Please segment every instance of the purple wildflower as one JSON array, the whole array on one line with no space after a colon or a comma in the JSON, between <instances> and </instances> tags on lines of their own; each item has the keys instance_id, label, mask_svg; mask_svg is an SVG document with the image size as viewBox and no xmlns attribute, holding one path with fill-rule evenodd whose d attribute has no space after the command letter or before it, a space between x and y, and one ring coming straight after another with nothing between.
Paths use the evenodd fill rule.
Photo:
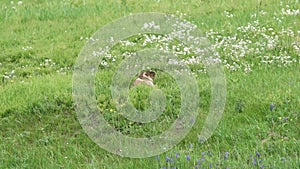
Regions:
<instances>
[{"instance_id":1,"label":"purple wildflower","mask_svg":"<svg viewBox=\"0 0 300 169\"><path fill-rule=\"evenodd\" d=\"M166 162L169 162L171 159L168 157L166 157Z\"/></svg>"},{"instance_id":2,"label":"purple wildflower","mask_svg":"<svg viewBox=\"0 0 300 169\"><path fill-rule=\"evenodd\" d=\"M270 109L271 111L275 110L275 106L274 103L271 103L270 105Z\"/></svg>"},{"instance_id":3,"label":"purple wildflower","mask_svg":"<svg viewBox=\"0 0 300 169\"><path fill-rule=\"evenodd\" d=\"M229 153L230 152L225 152L225 157L223 158L228 159Z\"/></svg>"},{"instance_id":4,"label":"purple wildflower","mask_svg":"<svg viewBox=\"0 0 300 169\"><path fill-rule=\"evenodd\" d=\"M190 160L190 155L187 155L186 158L189 162Z\"/></svg>"},{"instance_id":5,"label":"purple wildflower","mask_svg":"<svg viewBox=\"0 0 300 169\"><path fill-rule=\"evenodd\" d=\"M178 158L179 158L179 153L176 153L175 157Z\"/></svg>"},{"instance_id":6,"label":"purple wildflower","mask_svg":"<svg viewBox=\"0 0 300 169\"><path fill-rule=\"evenodd\" d=\"M259 159L260 155L260 154L257 150L256 152L256 155Z\"/></svg>"},{"instance_id":7,"label":"purple wildflower","mask_svg":"<svg viewBox=\"0 0 300 169\"><path fill-rule=\"evenodd\" d=\"M253 165L257 165L257 161L255 157L253 160Z\"/></svg>"}]
</instances>

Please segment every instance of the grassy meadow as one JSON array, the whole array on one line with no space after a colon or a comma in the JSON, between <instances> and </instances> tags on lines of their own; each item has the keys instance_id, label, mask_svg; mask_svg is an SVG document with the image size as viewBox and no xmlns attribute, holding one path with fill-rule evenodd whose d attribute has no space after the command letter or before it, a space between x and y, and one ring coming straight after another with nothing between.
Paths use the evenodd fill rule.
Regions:
<instances>
[{"instance_id":1,"label":"grassy meadow","mask_svg":"<svg viewBox=\"0 0 300 169\"><path fill-rule=\"evenodd\" d=\"M300 168L300 6L300 2L296 0L281 1L277 0L184 0L180 1L168 0L118 0L114 1L80 0L31 0L17 1L1 0L0 5L0 76L0 168L89 168L113 169L136 168L178 168L182 169L199 168ZM166 43L160 36L142 35L124 40L111 49L99 67L96 77L95 90L98 106L105 119L122 134L134 137L148 137L161 133L173 123L180 109L180 92L173 77L161 71L157 71L157 77L153 82L166 94L168 103L164 113L155 121L148 124L132 123L118 112L111 97L110 89L111 79L118 65L124 58L132 56L139 49L156 46L161 47L178 55L184 64L189 67L198 83L201 107L195 124L186 138L172 149L155 157L143 158L125 158L103 150L89 138L82 128L77 118L72 93L73 68L80 52L86 43L99 28L119 18L140 12L158 12L172 14L184 19L192 25L196 25L210 41L219 61L223 65L226 78L226 104L223 116L212 136L205 143L199 142L198 138L209 109L211 100L211 86L207 72L200 58L195 57L179 43L175 42ZM149 108L148 94L154 89L143 85L130 90L129 96L134 106L141 111Z\"/></svg>"}]
</instances>

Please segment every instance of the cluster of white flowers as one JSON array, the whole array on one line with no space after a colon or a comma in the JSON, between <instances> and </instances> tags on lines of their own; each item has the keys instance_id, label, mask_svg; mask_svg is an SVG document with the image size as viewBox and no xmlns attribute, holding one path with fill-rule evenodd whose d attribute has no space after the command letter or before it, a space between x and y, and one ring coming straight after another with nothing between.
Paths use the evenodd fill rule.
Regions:
<instances>
[{"instance_id":1,"label":"cluster of white flowers","mask_svg":"<svg viewBox=\"0 0 300 169\"><path fill-rule=\"evenodd\" d=\"M167 46L167 44L168 44L173 40L172 38L167 36L157 35L144 34L142 35L144 39L142 45L144 47L155 43L158 44L162 45L163 46Z\"/></svg>"},{"instance_id":2,"label":"cluster of white flowers","mask_svg":"<svg viewBox=\"0 0 300 169\"><path fill-rule=\"evenodd\" d=\"M155 24L155 23L154 21L147 23L146 24L145 22L142 29L145 30L159 30L160 29L160 25Z\"/></svg>"},{"instance_id":3,"label":"cluster of white flowers","mask_svg":"<svg viewBox=\"0 0 300 169\"><path fill-rule=\"evenodd\" d=\"M125 41L120 41L121 45L125 47L130 46L135 46L136 44L136 43L128 41L129 40L123 40Z\"/></svg>"},{"instance_id":4,"label":"cluster of white flowers","mask_svg":"<svg viewBox=\"0 0 300 169\"><path fill-rule=\"evenodd\" d=\"M105 66L103 67L108 67L109 65L109 63L117 61L116 60L116 56L114 56L109 52L109 48L107 45L104 49L102 48L98 49L97 51L93 51L92 54L93 57L96 57L101 58L100 65Z\"/></svg>"},{"instance_id":5,"label":"cluster of white flowers","mask_svg":"<svg viewBox=\"0 0 300 169\"><path fill-rule=\"evenodd\" d=\"M34 49L30 46L29 46L22 47L22 50L27 51L28 50L30 50Z\"/></svg>"},{"instance_id":6,"label":"cluster of white flowers","mask_svg":"<svg viewBox=\"0 0 300 169\"><path fill-rule=\"evenodd\" d=\"M283 15L291 16L295 16L300 15L300 9L291 9L289 5L286 5L286 8L282 8L281 11Z\"/></svg>"},{"instance_id":7,"label":"cluster of white flowers","mask_svg":"<svg viewBox=\"0 0 300 169\"><path fill-rule=\"evenodd\" d=\"M124 58L132 56L135 56L137 54L135 52L131 52L125 51L122 55L123 59Z\"/></svg>"},{"instance_id":8,"label":"cluster of white flowers","mask_svg":"<svg viewBox=\"0 0 300 169\"><path fill-rule=\"evenodd\" d=\"M64 74L72 69L69 67L62 67L57 70L55 71L58 73Z\"/></svg>"},{"instance_id":9,"label":"cluster of white flowers","mask_svg":"<svg viewBox=\"0 0 300 169\"><path fill-rule=\"evenodd\" d=\"M56 66L56 63L54 62L50 59L44 59L46 60L42 63L40 63L40 67L52 67Z\"/></svg>"},{"instance_id":10,"label":"cluster of white flowers","mask_svg":"<svg viewBox=\"0 0 300 169\"><path fill-rule=\"evenodd\" d=\"M276 55L270 55L260 56L261 60L262 63L271 64L273 64L279 67L285 66L283 67L285 67L293 63L297 63L297 59L293 58L289 55L285 54L287 55L274 56Z\"/></svg>"},{"instance_id":11,"label":"cluster of white flowers","mask_svg":"<svg viewBox=\"0 0 300 169\"><path fill-rule=\"evenodd\" d=\"M19 68L21 69L25 69L29 67L29 65L25 64L27 65L23 65Z\"/></svg>"},{"instance_id":12,"label":"cluster of white flowers","mask_svg":"<svg viewBox=\"0 0 300 169\"><path fill-rule=\"evenodd\" d=\"M16 4L20 6L21 5L23 4L23 1L18 1ZM12 4L10 5L14 5L15 2L13 1L9 2Z\"/></svg>"},{"instance_id":13,"label":"cluster of white flowers","mask_svg":"<svg viewBox=\"0 0 300 169\"><path fill-rule=\"evenodd\" d=\"M225 9L224 13L227 18L231 18L235 16L230 12L226 10Z\"/></svg>"},{"instance_id":14,"label":"cluster of white flowers","mask_svg":"<svg viewBox=\"0 0 300 169\"><path fill-rule=\"evenodd\" d=\"M192 32L198 29L197 25L186 20L186 14L178 12L170 17L179 18L171 27L173 31L166 35L142 34L133 41L129 40L124 40L120 41L121 47L123 47L121 55L124 58L136 55L135 49L141 48L154 47L162 51L171 52L180 60L170 60L168 64L193 65L199 65L197 72L205 72L207 63L222 63L227 70L236 71L242 71L246 73L252 72L252 66L263 64L270 64L278 66L286 66L300 62L299 56L300 54L300 46L298 41L294 40L297 34L293 28L281 26L281 31L272 24L266 25L261 22L261 16L271 15L263 10L261 10L249 16L253 19L249 23L237 27L235 33L231 34L225 31L217 32L219 31L210 30L201 37L194 37ZM281 9L282 13L278 13L274 12L273 16L279 25L285 19L287 15L298 15L298 10L292 10L287 4L286 8ZM101 66L107 66L119 56L112 56L107 49L101 52L94 52L94 56L102 56L103 60L101 62ZM159 25L152 21L144 24L141 28L142 30L149 29L160 29ZM234 13L226 10L224 12L226 17L230 18L234 17ZM86 38L88 41L92 38ZM280 5L283 6L283 1ZM300 31L297 32L300 36Z\"/></svg>"},{"instance_id":15,"label":"cluster of white flowers","mask_svg":"<svg viewBox=\"0 0 300 169\"><path fill-rule=\"evenodd\" d=\"M282 28L282 30L278 33L283 36L295 37L295 34L291 27L290 27L286 29Z\"/></svg>"},{"instance_id":16,"label":"cluster of white flowers","mask_svg":"<svg viewBox=\"0 0 300 169\"><path fill-rule=\"evenodd\" d=\"M261 10L260 12L260 16L261 14L262 16L268 14L268 13L263 10Z\"/></svg>"},{"instance_id":17,"label":"cluster of white flowers","mask_svg":"<svg viewBox=\"0 0 300 169\"><path fill-rule=\"evenodd\" d=\"M12 72L5 72L3 76L4 79L11 79L16 77L15 74L15 70L10 71Z\"/></svg>"},{"instance_id":18,"label":"cluster of white flowers","mask_svg":"<svg viewBox=\"0 0 300 169\"><path fill-rule=\"evenodd\" d=\"M3 8L6 9L10 9L10 8L14 10L15 11L19 10L18 9L18 6L21 6L23 3L23 1L18 1L15 3L14 1L10 1L10 5L12 6L6 6L5 4Z\"/></svg>"},{"instance_id":19,"label":"cluster of white flowers","mask_svg":"<svg viewBox=\"0 0 300 169\"><path fill-rule=\"evenodd\" d=\"M287 39L291 39L295 38L295 33L291 27L286 28L282 27L282 30L276 33L273 27L266 27L261 24L259 20L255 20L252 22L248 23L244 26L238 27L236 33L232 35L223 36L222 33L216 32L210 30L207 34L208 38L215 42L214 46L216 50L220 52L221 57L222 61L226 68L232 71L240 70L244 70L245 73L251 72L251 67L258 62L268 64L273 64L279 66L287 66L294 63L298 63L299 58L290 54L294 52L288 50L288 46L292 46L298 54L299 49L297 43L289 44ZM275 49L280 54L274 55Z\"/></svg>"},{"instance_id":20,"label":"cluster of white flowers","mask_svg":"<svg viewBox=\"0 0 300 169\"><path fill-rule=\"evenodd\" d=\"M92 41L90 42L99 41L99 39L95 39L92 37L85 37L85 38L81 36L80 39L80 40L84 40L85 39L87 41Z\"/></svg>"},{"instance_id":21,"label":"cluster of white flowers","mask_svg":"<svg viewBox=\"0 0 300 169\"><path fill-rule=\"evenodd\" d=\"M282 22L283 19L284 21L284 17L282 16L278 17L275 11L273 18L273 19L279 23L280 25Z\"/></svg>"}]
</instances>

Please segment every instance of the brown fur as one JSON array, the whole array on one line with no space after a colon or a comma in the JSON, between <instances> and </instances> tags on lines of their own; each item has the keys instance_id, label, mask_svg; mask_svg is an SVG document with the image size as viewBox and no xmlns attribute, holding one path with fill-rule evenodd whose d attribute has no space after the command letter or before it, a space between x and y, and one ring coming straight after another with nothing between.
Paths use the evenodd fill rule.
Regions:
<instances>
[{"instance_id":1,"label":"brown fur","mask_svg":"<svg viewBox=\"0 0 300 169\"><path fill-rule=\"evenodd\" d=\"M151 71L144 71L146 72L141 72L141 73L137 79L135 80L133 85L136 86L143 83L150 86L154 86L153 81L155 77L155 72Z\"/></svg>"}]
</instances>

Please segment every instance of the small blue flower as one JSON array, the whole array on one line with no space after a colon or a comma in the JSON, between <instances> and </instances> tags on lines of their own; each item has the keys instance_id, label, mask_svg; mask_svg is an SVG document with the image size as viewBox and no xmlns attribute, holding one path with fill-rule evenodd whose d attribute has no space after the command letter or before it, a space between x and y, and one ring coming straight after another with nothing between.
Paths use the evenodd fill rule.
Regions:
<instances>
[{"instance_id":1,"label":"small blue flower","mask_svg":"<svg viewBox=\"0 0 300 169\"><path fill-rule=\"evenodd\" d=\"M189 162L190 160L190 155L187 155L186 158Z\"/></svg>"},{"instance_id":2,"label":"small blue flower","mask_svg":"<svg viewBox=\"0 0 300 169\"><path fill-rule=\"evenodd\" d=\"M275 104L273 103L270 104L270 109L271 111L275 110Z\"/></svg>"},{"instance_id":3,"label":"small blue flower","mask_svg":"<svg viewBox=\"0 0 300 169\"><path fill-rule=\"evenodd\" d=\"M175 157L178 158L179 158L179 153L176 153Z\"/></svg>"},{"instance_id":4,"label":"small blue flower","mask_svg":"<svg viewBox=\"0 0 300 169\"><path fill-rule=\"evenodd\" d=\"M253 160L253 165L257 165L257 161L255 157Z\"/></svg>"},{"instance_id":5,"label":"small blue flower","mask_svg":"<svg viewBox=\"0 0 300 169\"><path fill-rule=\"evenodd\" d=\"M212 168L212 163L210 163L209 167Z\"/></svg>"},{"instance_id":6,"label":"small blue flower","mask_svg":"<svg viewBox=\"0 0 300 169\"><path fill-rule=\"evenodd\" d=\"M205 156L205 152L203 152L201 153L202 157Z\"/></svg>"},{"instance_id":7,"label":"small blue flower","mask_svg":"<svg viewBox=\"0 0 300 169\"><path fill-rule=\"evenodd\" d=\"M260 154L257 150L256 152L256 155L259 159L260 155Z\"/></svg>"},{"instance_id":8,"label":"small blue flower","mask_svg":"<svg viewBox=\"0 0 300 169\"><path fill-rule=\"evenodd\" d=\"M225 157L223 158L228 159L229 153L230 152L225 152Z\"/></svg>"},{"instance_id":9,"label":"small blue flower","mask_svg":"<svg viewBox=\"0 0 300 169\"><path fill-rule=\"evenodd\" d=\"M171 159L168 157L166 157L166 162L169 162Z\"/></svg>"}]
</instances>

